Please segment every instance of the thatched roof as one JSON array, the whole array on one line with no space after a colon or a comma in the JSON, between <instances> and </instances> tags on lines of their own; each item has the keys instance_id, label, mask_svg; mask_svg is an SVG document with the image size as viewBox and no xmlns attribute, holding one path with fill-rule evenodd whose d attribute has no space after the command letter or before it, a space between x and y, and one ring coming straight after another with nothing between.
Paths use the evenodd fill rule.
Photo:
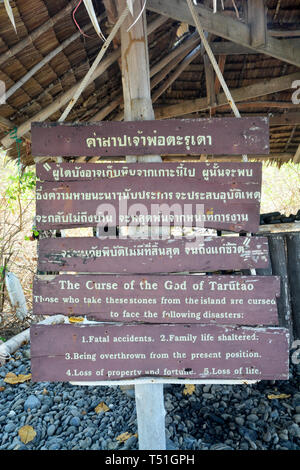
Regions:
<instances>
[{"instance_id":1,"label":"thatched roof","mask_svg":"<svg viewBox=\"0 0 300 470\"><path fill-rule=\"evenodd\" d=\"M103 43L94 30L83 3L77 8L75 18L80 28L90 27L83 36L79 31L72 14L80 1L58 0L10 0L16 24L16 32L10 21L3 2L0 3L0 79L4 82L8 96L5 104L0 104L0 137L1 143L12 129L18 129L24 123L37 120L38 114L60 99L85 76ZM225 11L221 11L221 2L218 2L219 13L212 18L212 1L197 1L208 13L207 21L210 43L242 116L259 115L270 117L270 137L271 151L269 159L282 162L299 157L300 131L300 106L292 103L292 94L296 91L291 84L296 78L300 79L300 0L266 0L268 36L267 44L248 49L242 37L240 45L229 27L223 34L228 17L242 24L247 24L245 6L247 2L240 0L224 0ZM165 1L166 7L162 8L157 0L147 0L147 22L156 28L149 36L149 57L152 74L152 95L157 119L172 117L217 117L233 115L229 106L210 106L207 99L206 78L208 74L208 67L203 54L195 52L199 39L192 24L187 25L181 9L186 0ZM106 53L105 58L116 57L106 69L84 91L66 121L120 120L122 109L122 87L120 65L116 52L118 45L117 38ZM101 16L100 24L102 32L107 37L114 21L112 10L114 2L110 0L93 1L96 14ZM26 132L22 137L20 145L22 163L33 164L30 147L30 132ZM65 103L47 117L46 121L57 121L65 108ZM42 61L47 62L21 85L20 80ZM13 158L18 158L17 144L13 139L10 143L9 155ZM219 103L222 90L214 77L213 89ZM170 61L176 49L182 52ZM65 42L77 33L77 37L66 45ZM17 84L18 88L12 93L13 87ZM60 45L62 50L54 52ZM194 55L188 56L192 50Z\"/></svg>"}]
</instances>

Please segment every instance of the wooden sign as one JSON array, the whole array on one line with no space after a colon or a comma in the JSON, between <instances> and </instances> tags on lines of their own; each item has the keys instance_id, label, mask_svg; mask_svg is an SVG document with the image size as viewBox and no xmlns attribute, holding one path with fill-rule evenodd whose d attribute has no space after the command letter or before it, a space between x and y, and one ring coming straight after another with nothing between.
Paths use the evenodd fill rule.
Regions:
<instances>
[{"instance_id":1,"label":"wooden sign","mask_svg":"<svg viewBox=\"0 0 300 470\"><path fill-rule=\"evenodd\" d=\"M206 272L220 270L234 270L256 268L265 268L269 266L268 238L262 237L222 236L224 237L204 237L202 241L197 243L183 239L155 240L115 239L100 240L96 237L73 237L40 239L38 249L38 269L43 272L54 271L113 273L155 273L162 272L167 273L187 271L194 272Z\"/></svg>"},{"instance_id":2,"label":"wooden sign","mask_svg":"<svg viewBox=\"0 0 300 470\"><path fill-rule=\"evenodd\" d=\"M42 182L37 184L36 193L36 226L38 230L103 225L115 226L158 225L187 227L192 226L234 231L257 232L259 225L261 178L261 166L253 166L252 176L246 177L243 163L228 167L224 164L218 164L217 169L223 176L216 181L204 179L204 175L213 173L214 168L187 164L178 171L178 165L168 165L169 172L159 170L160 167L146 164L132 165L134 177L119 177L123 170L127 175L130 170L117 164L104 168L100 165L86 165L82 170L83 174L93 175L96 167L110 177L96 179L89 177L89 184L84 180L65 180L66 167L56 169L57 181L52 181L54 170L48 172L50 181L46 180L48 164L44 164L43 171L38 170L38 178L44 178ZM155 176L140 177L138 171Z\"/></svg>"},{"instance_id":3,"label":"wooden sign","mask_svg":"<svg viewBox=\"0 0 300 470\"><path fill-rule=\"evenodd\" d=\"M245 118L234 118L188 119L154 121L120 122L105 121L92 123L82 123L72 124L64 123L36 122L31 124L32 146L32 156L103 156L107 157L116 156L153 154L181 154L185 155L204 154L224 155L253 154L269 154L269 123L267 117L247 117Z\"/></svg>"},{"instance_id":4,"label":"wooden sign","mask_svg":"<svg viewBox=\"0 0 300 470\"><path fill-rule=\"evenodd\" d=\"M278 320L276 299L280 292L280 278L270 276L229 276L177 275L138 275L62 275L58 276L39 276L35 278L33 290L33 314L40 315L62 314L87 316L93 320L111 322L179 323L188 323L242 325L278 325Z\"/></svg>"},{"instance_id":5,"label":"wooden sign","mask_svg":"<svg viewBox=\"0 0 300 470\"><path fill-rule=\"evenodd\" d=\"M31 325L31 368L33 381L115 381L123 379L127 380L144 377L154 377L200 379L287 380L289 376L289 338L288 331L283 328L254 328L207 325L112 325L108 324L96 325L74 325L65 324L53 326Z\"/></svg>"}]
</instances>

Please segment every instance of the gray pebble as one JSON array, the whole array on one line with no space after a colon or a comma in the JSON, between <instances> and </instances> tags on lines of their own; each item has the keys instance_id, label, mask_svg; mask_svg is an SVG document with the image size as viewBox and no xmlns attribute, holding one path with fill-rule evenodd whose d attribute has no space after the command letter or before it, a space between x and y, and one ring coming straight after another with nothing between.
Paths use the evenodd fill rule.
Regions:
<instances>
[{"instance_id":1,"label":"gray pebble","mask_svg":"<svg viewBox=\"0 0 300 470\"><path fill-rule=\"evenodd\" d=\"M300 414L296 414L293 416L293 419L297 425L298 424L300 423Z\"/></svg>"},{"instance_id":2,"label":"gray pebble","mask_svg":"<svg viewBox=\"0 0 300 470\"><path fill-rule=\"evenodd\" d=\"M203 398L208 399L213 399L214 397L214 395L210 393L203 393L202 396Z\"/></svg>"},{"instance_id":3,"label":"gray pebble","mask_svg":"<svg viewBox=\"0 0 300 470\"><path fill-rule=\"evenodd\" d=\"M50 424L47 429L47 434L48 436L52 436L55 432L56 430L56 426L54 424Z\"/></svg>"},{"instance_id":4,"label":"gray pebble","mask_svg":"<svg viewBox=\"0 0 300 470\"><path fill-rule=\"evenodd\" d=\"M80 418L78 416L74 416L70 419L69 423L71 427L72 426L79 427L81 422Z\"/></svg>"},{"instance_id":5,"label":"gray pebble","mask_svg":"<svg viewBox=\"0 0 300 470\"><path fill-rule=\"evenodd\" d=\"M166 450L178 450L178 448L175 444L171 439L166 439Z\"/></svg>"},{"instance_id":6,"label":"gray pebble","mask_svg":"<svg viewBox=\"0 0 300 470\"><path fill-rule=\"evenodd\" d=\"M254 414L251 414L247 416L247 420L251 422L255 422L259 420L259 417L258 416Z\"/></svg>"},{"instance_id":7,"label":"gray pebble","mask_svg":"<svg viewBox=\"0 0 300 470\"><path fill-rule=\"evenodd\" d=\"M235 421L239 426L243 426L245 421L243 417L237 417L236 416Z\"/></svg>"},{"instance_id":8,"label":"gray pebble","mask_svg":"<svg viewBox=\"0 0 300 470\"><path fill-rule=\"evenodd\" d=\"M270 415L270 416L274 421L278 419L279 415L278 410L276 409L272 411Z\"/></svg>"},{"instance_id":9,"label":"gray pebble","mask_svg":"<svg viewBox=\"0 0 300 470\"><path fill-rule=\"evenodd\" d=\"M221 450L219 451L228 450L234 450L233 448L225 444L219 443L217 444L215 444L210 447L210 450Z\"/></svg>"},{"instance_id":10,"label":"gray pebble","mask_svg":"<svg viewBox=\"0 0 300 470\"><path fill-rule=\"evenodd\" d=\"M19 407L22 406L23 406L23 405L25 401L23 398L20 398L18 399L13 403L11 408L13 409L11 410L14 410Z\"/></svg>"},{"instance_id":11,"label":"gray pebble","mask_svg":"<svg viewBox=\"0 0 300 470\"><path fill-rule=\"evenodd\" d=\"M245 442L242 442L240 445L240 449L243 450L249 450L249 444Z\"/></svg>"},{"instance_id":12,"label":"gray pebble","mask_svg":"<svg viewBox=\"0 0 300 470\"><path fill-rule=\"evenodd\" d=\"M136 444L138 440L137 439L135 436L131 436L124 444L124 445L122 449L123 450L128 450L133 448Z\"/></svg>"},{"instance_id":13,"label":"gray pebble","mask_svg":"<svg viewBox=\"0 0 300 470\"><path fill-rule=\"evenodd\" d=\"M49 450L60 450L61 448L61 444L59 443L54 443L49 446Z\"/></svg>"},{"instance_id":14,"label":"gray pebble","mask_svg":"<svg viewBox=\"0 0 300 470\"><path fill-rule=\"evenodd\" d=\"M296 438L300 438L300 428L298 424L295 423L291 425L288 430L290 435L296 437Z\"/></svg>"},{"instance_id":15,"label":"gray pebble","mask_svg":"<svg viewBox=\"0 0 300 470\"><path fill-rule=\"evenodd\" d=\"M9 422L9 424L8 422L4 428L4 431L8 433L12 433L16 428L16 424L13 422Z\"/></svg>"},{"instance_id":16,"label":"gray pebble","mask_svg":"<svg viewBox=\"0 0 300 470\"><path fill-rule=\"evenodd\" d=\"M111 442L108 442L107 446L107 450L116 450L119 446L119 442L109 441Z\"/></svg>"},{"instance_id":17,"label":"gray pebble","mask_svg":"<svg viewBox=\"0 0 300 470\"><path fill-rule=\"evenodd\" d=\"M24 409L25 411L30 410L34 410L32 409L39 408L41 405L41 403L39 399L34 395L30 395L26 400L24 404Z\"/></svg>"},{"instance_id":18,"label":"gray pebble","mask_svg":"<svg viewBox=\"0 0 300 470\"><path fill-rule=\"evenodd\" d=\"M287 430L283 430L278 433L279 438L285 441L288 441L289 439L288 435L288 431Z\"/></svg>"},{"instance_id":19,"label":"gray pebble","mask_svg":"<svg viewBox=\"0 0 300 470\"><path fill-rule=\"evenodd\" d=\"M272 432L268 431L264 433L263 436L263 440L268 443L269 442L271 441L272 437L271 433Z\"/></svg>"}]
</instances>

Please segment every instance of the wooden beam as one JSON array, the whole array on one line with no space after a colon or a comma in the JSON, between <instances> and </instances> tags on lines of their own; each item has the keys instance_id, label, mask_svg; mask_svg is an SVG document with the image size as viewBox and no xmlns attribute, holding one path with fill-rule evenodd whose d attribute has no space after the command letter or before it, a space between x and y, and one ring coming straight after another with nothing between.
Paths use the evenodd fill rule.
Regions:
<instances>
[{"instance_id":1,"label":"wooden beam","mask_svg":"<svg viewBox=\"0 0 300 470\"><path fill-rule=\"evenodd\" d=\"M114 25L116 23L118 16L116 5L116 2L113 0L103 0L103 3L105 7L107 14L108 22L112 25Z\"/></svg>"},{"instance_id":2,"label":"wooden beam","mask_svg":"<svg viewBox=\"0 0 300 470\"><path fill-rule=\"evenodd\" d=\"M14 124L6 118L1 116L0 117L0 126L5 129L12 129L14 126Z\"/></svg>"},{"instance_id":3,"label":"wooden beam","mask_svg":"<svg viewBox=\"0 0 300 470\"><path fill-rule=\"evenodd\" d=\"M295 233L284 233L286 242L287 254L287 268L289 284L291 295L292 316L292 320L294 333L294 338L300 338L300 295L299 291L300 279L300 233L293 232ZM290 225L296 225L295 223Z\"/></svg>"},{"instance_id":4,"label":"wooden beam","mask_svg":"<svg viewBox=\"0 0 300 470\"><path fill-rule=\"evenodd\" d=\"M273 36L274 37L300 37L300 30L288 30L284 29L286 30L268 30L269 35Z\"/></svg>"},{"instance_id":5,"label":"wooden beam","mask_svg":"<svg viewBox=\"0 0 300 470\"><path fill-rule=\"evenodd\" d=\"M273 57L280 60L300 67L300 50L295 49L292 45L289 40L281 41L267 34L267 43L265 47L259 46L254 47L251 43L251 35L250 26L236 19L222 13L214 13L200 4L195 7L199 15L200 20L204 30L233 42L252 49L256 51ZM163 0L147 0L147 8L151 11L165 15L178 21L182 21L194 26L194 22L185 0L176 0L176 3Z\"/></svg>"},{"instance_id":6,"label":"wooden beam","mask_svg":"<svg viewBox=\"0 0 300 470\"><path fill-rule=\"evenodd\" d=\"M216 103L215 82L215 75L213 67L207 54L205 54L203 58L204 62L205 76L206 89L207 99L207 103L209 107L214 107Z\"/></svg>"},{"instance_id":7,"label":"wooden beam","mask_svg":"<svg viewBox=\"0 0 300 470\"><path fill-rule=\"evenodd\" d=\"M226 55L220 55L218 60L218 64L220 69L223 75L224 72L226 60ZM216 96L220 91L221 87L221 84L218 78L219 77L216 77L215 82L215 92Z\"/></svg>"},{"instance_id":8,"label":"wooden beam","mask_svg":"<svg viewBox=\"0 0 300 470\"><path fill-rule=\"evenodd\" d=\"M128 17L120 28L121 40L122 78L124 103L124 121L130 121L150 120L154 119L154 112L151 99L150 84L149 58L148 51L147 30L146 17L145 12L137 23L132 27L132 19ZM128 161L161 161L160 155L149 155L151 156L128 157ZM136 0L133 6L134 11L137 16L142 9L142 0ZM118 0L117 5L119 15L126 5L126 0ZM131 28L129 33L128 28Z\"/></svg>"},{"instance_id":9,"label":"wooden beam","mask_svg":"<svg viewBox=\"0 0 300 470\"><path fill-rule=\"evenodd\" d=\"M199 44L199 41L195 43L194 42L190 43L188 49L186 46L178 48L177 53L175 57L173 51L157 63L156 63L154 67L150 69L151 85L151 90L158 85L173 69L179 65L182 60L186 58L189 53L195 48L195 45ZM153 68L155 68L155 72L154 74Z\"/></svg>"},{"instance_id":10,"label":"wooden beam","mask_svg":"<svg viewBox=\"0 0 300 470\"><path fill-rule=\"evenodd\" d=\"M211 43L211 47L214 55L252 55L262 54L262 51L258 49L252 49L248 47L232 42L228 41L219 41ZM287 39L289 47L296 48L300 47L300 41L299 37L294 39ZM283 39L279 41L283 44L287 41ZM269 34L273 35L271 34L273 33L268 30Z\"/></svg>"},{"instance_id":11,"label":"wooden beam","mask_svg":"<svg viewBox=\"0 0 300 470\"><path fill-rule=\"evenodd\" d=\"M247 16L248 20L248 24L250 27L251 41L251 45L256 48L257 47L265 47L267 40L267 32L266 9L264 0L252 0L247 2L248 10Z\"/></svg>"},{"instance_id":12,"label":"wooden beam","mask_svg":"<svg viewBox=\"0 0 300 470\"><path fill-rule=\"evenodd\" d=\"M221 88L221 84L217 76L215 77L214 92L214 104L216 104L216 97L219 93ZM222 74L224 73L225 64L226 60L226 55L220 55L218 59L218 65ZM210 110L212 118L215 115L216 111L216 107L215 107Z\"/></svg>"},{"instance_id":13,"label":"wooden beam","mask_svg":"<svg viewBox=\"0 0 300 470\"><path fill-rule=\"evenodd\" d=\"M294 112L290 112L292 113L285 113L275 116L270 117L270 121L269 122L270 126L276 127L277 126L287 126L300 125L300 113Z\"/></svg>"},{"instance_id":14,"label":"wooden beam","mask_svg":"<svg viewBox=\"0 0 300 470\"><path fill-rule=\"evenodd\" d=\"M235 89L232 90L232 96L235 102L245 101L251 99L289 89L292 87L292 83L299 78L299 72L291 74L269 80L264 80L261 82L251 85ZM155 113L157 119L164 119L181 116L195 112L204 111L208 109L206 97L193 100L185 100L178 104L156 108ZM217 102L217 106L227 105L227 99L224 93L221 93L216 96Z\"/></svg>"},{"instance_id":15,"label":"wooden beam","mask_svg":"<svg viewBox=\"0 0 300 470\"><path fill-rule=\"evenodd\" d=\"M297 105L292 104L294 103L287 102L265 101L249 101L251 102L241 103L239 104L239 108L241 109L258 108L267 108L286 109L284 110L291 109L297 109ZM216 106L219 108L218 111L222 111L225 109L229 108L229 105L223 105L219 106Z\"/></svg>"},{"instance_id":16,"label":"wooden beam","mask_svg":"<svg viewBox=\"0 0 300 470\"><path fill-rule=\"evenodd\" d=\"M229 41L220 41L218 42L212 42L211 45L212 50L215 56L216 55L241 55L258 54L259 52L252 49Z\"/></svg>"},{"instance_id":17,"label":"wooden beam","mask_svg":"<svg viewBox=\"0 0 300 470\"><path fill-rule=\"evenodd\" d=\"M284 127L291 127L295 125L295 124L300 125L300 113L294 112L289 112L285 113L281 113L274 116L269 116L269 127L273 127L277 130L282 130L284 133ZM260 113L257 112L253 113L243 113L243 117L258 117L263 115ZM193 119L201 117L198 113L192 113L190 114L186 114L185 117L187 119ZM230 115L227 113L218 113L218 117L227 117ZM239 105L243 111L243 104L242 102Z\"/></svg>"},{"instance_id":18,"label":"wooden beam","mask_svg":"<svg viewBox=\"0 0 300 470\"><path fill-rule=\"evenodd\" d=\"M162 68L168 65L173 60L178 58L181 54L190 52L196 45L200 43L200 39L198 33L192 33L191 36L184 41L170 52L162 59L151 67L150 73L150 77L152 77L162 70Z\"/></svg>"},{"instance_id":19,"label":"wooden beam","mask_svg":"<svg viewBox=\"0 0 300 470\"><path fill-rule=\"evenodd\" d=\"M188 66L193 60L201 54L201 45L199 44L196 48L189 53L178 66L171 76L170 75L166 81L153 93L152 98L153 103L164 93L181 74Z\"/></svg>"},{"instance_id":20,"label":"wooden beam","mask_svg":"<svg viewBox=\"0 0 300 470\"><path fill-rule=\"evenodd\" d=\"M29 35L24 39L18 42L17 44L10 48L0 56L0 65L20 52L25 48L30 45L40 36L53 26L60 20L64 18L69 15L76 4L78 0L71 0L66 6L66 7L61 10L51 18L44 23L44 24L37 28Z\"/></svg>"}]
</instances>

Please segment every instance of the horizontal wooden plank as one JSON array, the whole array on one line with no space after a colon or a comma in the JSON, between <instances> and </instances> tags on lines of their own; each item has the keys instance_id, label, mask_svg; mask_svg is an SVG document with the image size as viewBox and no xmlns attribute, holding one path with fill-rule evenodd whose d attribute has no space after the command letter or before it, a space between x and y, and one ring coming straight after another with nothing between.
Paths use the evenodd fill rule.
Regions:
<instances>
[{"instance_id":1,"label":"horizontal wooden plank","mask_svg":"<svg viewBox=\"0 0 300 470\"><path fill-rule=\"evenodd\" d=\"M48 163L36 163L36 173L38 181L45 182L95 181L106 184L113 179L124 180L127 184L131 184L137 179L141 179L144 184L147 179L158 179L163 182L166 180L175 184L183 178L196 181L200 184L205 183L217 183L224 184L251 183L255 182L261 186L262 174L262 164L259 162L188 162L140 163L132 163L128 164L120 163L67 163L46 162Z\"/></svg>"},{"instance_id":2,"label":"horizontal wooden plank","mask_svg":"<svg viewBox=\"0 0 300 470\"><path fill-rule=\"evenodd\" d=\"M154 273L163 272L167 273L188 271L193 272L205 272L221 270L233 270L255 268L265 268L269 266L268 240L264 237L236 237L226 236L222 237L204 237L203 242L183 239L157 240L111 239L101 240L96 237L73 237L40 239L38 249L38 269L42 271L111 273Z\"/></svg>"},{"instance_id":3,"label":"horizontal wooden plank","mask_svg":"<svg viewBox=\"0 0 300 470\"><path fill-rule=\"evenodd\" d=\"M285 328L259 328L188 324L182 325L127 325L121 324L113 325L105 323L101 325L32 325L30 329L32 381L72 381L76 380L93 381L131 379L141 377L172 377L202 379L200 378L278 380L289 380L289 335Z\"/></svg>"},{"instance_id":4,"label":"horizontal wooden plank","mask_svg":"<svg viewBox=\"0 0 300 470\"><path fill-rule=\"evenodd\" d=\"M292 84L295 80L299 80L299 72L297 72L290 74L263 80L249 85L237 88L231 90L232 97L236 104L240 102L247 101L282 91L292 89ZM187 99L175 104L171 104L163 106L159 106L154 109L156 119L167 119L185 115L189 115L192 113L209 110L209 107L206 96L201 98ZM222 92L217 94L216 99L218 106L228 105L228 100L224 92Z\"/></svg>"},{"instance_id":5,"label":"horizontal wooden plank","mask_svg":"<svg viewBox=\"0 0 300 470\"><path fill-rule=\"evenodd\" d=\"M36 228L40 230L98 226L107 227L126 226L130 227L143 225L156 226L170 226L208 228L238 232L256 232L259 227L260 200L261 194L255 183L252 185L240 184L237 188L230 185L210 184L204 184L200 187L196 183L188 185L185 180L175 186L155 181L146 183L139 182L130 188L120 186L119 182L113 180L109 183L109 187L99 191L99 185L96 181L84 186L81 182L59 183L43 183L37 186L36 195Z\"/></svg>"},{"instance_id":6,"label":"horizontal wooden plank","mask_svg":"<svg viewBox=\"0 0 300 470\"><path fill-rule=\"evenodd\" d=\"M267 117L244 118L213 118L168 120L160 121L105 121L89 123L69 123L35 122L31 124L32 144L32 155L37 156L110 156L160 154L165 153L194 155L203 153L208 154L246 154L269 153L269 123Z\"/></svg>"},{"instance_id":7,"label":"horizontal wooden plank","mask_svg":"<svg viewBox=\"0 0 300 470\"><path fill-rule=\"evenodd\" d=\"M65 166L54 168L47 164L39 167L38 178L53 177L54 171L58 181L49 181L43 180L36 186L36 228L42 230L49 229L85 226L107 225L111 226L156 225L194 226L224 230L257 232L259 224L261 177L261 167L248 165L246 169L242 164L231 165L219 164L214 168L187 164L181 168L173 164L168 164L168 168L160 170L161 167L145 164L133 165L132 174L136 176L122 176L122 170L127 175L132 169L117 164L108 166L86 164L79 167L78 171L84 175L95 175L95 166L106 175L111 175L101 179L95 179L90 176L88 185L82 180L60 181L68 171L68 175L75 174ZM213 173L219 173L219 181L211 180ZM139 177L140 170L144 175L155 174L151 177ZM250 172L255 176L250 178ZM73 165L73 172L77 170Z\"/></svg>"},{"instance_id":8,"label":"horizontal wooden plank","mask_svg":"<svg viewBox=\"0 0 300 470\"><path fill-rule=\"evenodd\" d=\"M87 316L90 320L117 322L172 323L207 323L249 325L278 325L278 320L276 299L280 292L280 278L270 276L226 276L178 275L123 276L117 275L62 275L58 276L37 276L34 281L33 292L33 315L51 315L58 314Z\"/></svg>"}]
</instances>

